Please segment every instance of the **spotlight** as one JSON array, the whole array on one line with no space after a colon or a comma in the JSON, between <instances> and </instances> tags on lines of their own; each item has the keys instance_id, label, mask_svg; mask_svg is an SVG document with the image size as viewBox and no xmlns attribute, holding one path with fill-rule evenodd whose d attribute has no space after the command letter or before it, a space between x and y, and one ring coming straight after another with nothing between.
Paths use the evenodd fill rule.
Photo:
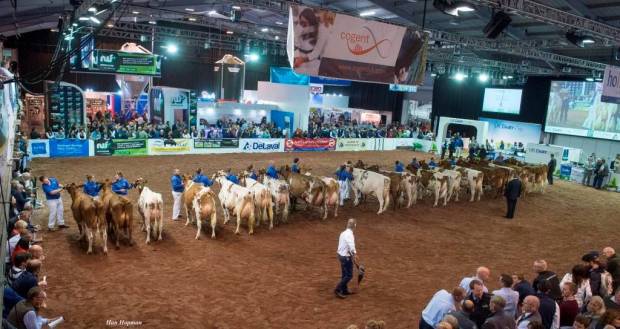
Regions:
<instances>
[{"instance_id":1,"label":"spotlight","mask_svg":"<svg viewBox=\"0 0 620 329\"><path fill-rule=\"evenodd\" d=\"M137 11L132 11L132 14L137 15L141 13Z\"/></svg>"},{"instance_id":2,"label":"spotlight","mask_svg":"<svg viewBox=\"0 0 620 329\"><path fill-rule=\"evenodd\" d=\"M581 36L576 34L575 32L571 31L572 32L567 32L565 36L568 41L573 44L581 48L584 48L586 44L591 44L596 43L594 39L588 36Z\"/></svg>"},{"instance_id":3,"label":"spotlight","mask_svg":"<svg viewBox=\"0 0 620 329\"><path fill-rule=\"evenodd\" d=\"M259 55L255 53L245 54L246 61L251 62L257 62L259 59Z\"/></svg>"},{"instance_id":4,"label":"spotlight","mask_svg":"<svg viewBox=\"0 0 620 329\"><path fill-rule=\"evenodd\" d=\"M460 72L458 72L454 75L454 79L458 81L463 81L466 77L467 79L467 75L464 74Z\"/></svg>"},{"instance_id":5,"label":"spotlight","mask_svg":"<svg viewBox=\"0 0 620 329\"><path fill-rule=\"evenodd\" d=\"M470 12L476 10L473 6L467 3L458 1L448 0L434 0L433 5L436 9L448 15L455 16L459 16L459 12Z\"/></svg>"},{"instance_id":6,"label":"spotlight","mask_svg":"<svg viewBox=\"0 0 620 329\"><path fill-rule=\"evenodd\" d=\"M234 10L239 10L242 8L239 6L233 5L235 6L230 7Z\"/></svg>"},{"instance_id":7,"label":"spotlight","mask_svg":"<svg viewBox=\"0 0 620 329\"><path fill-rule=\"evenodd\" d=\"M274 40L279 40L280 38L280 37L276 35L274 38L276 39Z\"/></svg>"},{"instance_id":8,"label":"spotlight","mask_svg":"<svg viewBox=\"0 0 620 329\"><path fill-rule=\"evenodd\" d=\"M377 13L373 10L365 10L367 11L363 11L359 13L359 16L362 17L374 16Z\"/></svg>"},{"instance_id":9,"label":"spotlight","mask_svg":"<svg viewBox=\"0 0 620 329\"><path fill-rule=\"evenodd\" d=\"M189 21L195 22L197 19L193 17L189 17L188 20Z\"/></svg>"},{"instance_id":10,"label":"spotlight","mask_svg":"<svg viewBox=\"0 0 620 329\"><path fill-rule=\"evenodd\" d=\"M210 10L208 13L209 16L212 16L218 13L217 12L216 10Z\"/></svg>"},{"instance_id":11,"label":"spotlight","mask_svg":"<svg viewBox=\"0 0 620 329\"><path fill-rule=\"evenodd\" d=\"M79 21L88 21L89 19L89 17L87 17L81 16L83 17L79 17Z\"/></svg>"},{"instance_id":12,"label":"spotlight","mask_svg":"<svg viewBox=\"0 0 620 329\"><path fill-rule=\"evenodd\" d=\"M585 80L589 82L593 82L594 80L594 78L592 77L587 77Z\"/></svg>"},{"instance_id":13,"label":"spotlight","mask_svg":"<svg viewBox=\"0 0 620 329\"><path fill-rule=\"evenodd\" d=\"M481 73L478 77L478 80L483 83L488 81L489 80L489 76L485 73Z\"/></svg>"},{"instance_id":14,"label":"spotlight","mask_svg":"<svg viewBox=\"0 0 620 329\"><path fill-rule=\"evenodd\" d=\"M185 8L185 10L190 12L194 12L194 9L192 8Z\"/></svg>"},{"instance_id":15,"label":"spotlight","mask_svg":"<svg viewBox=\"0 0 620 329\"><path fill-rule=\"evenodd\" d=\"M89 19L94 23L97 24L101 24L101 21L95 17L93 16L92 15Z\"/></svg>"},{"instance_id":16,"label":"spotlight","mask_svg":"<svg viewBox=\"0 0 620 329\"><path fill-rule=\"evenodd\" d=\"M90 6L92 7L89 7L87 11L90 12L95 13L97 12L97 8L94 6Z\"/></svg>"},{"instance_id":17,"label":"spotlight","mask_svg":"<svg viewBox=\"0 0 620 329\"><path fill-rule=\"evenodd\" d=\"M162 48L166 49L169 54L174 54L178 52L178 47L174 44L167 44L166 46L162 46Z\"/></svg>"},{"instance_id":18,"label":"spotlight","mask_svg":"<svg viewBox=\"0 0 620 329\"><path fill-rule=\"evenodd\" d=\"M283 25L283 22L279 21L276 21L275 24L279 25Z\"/></svg>"},{"instance_id":19,"label":"spotlight","mask_svg":"<svg viewBox=\"0 0 620 329\"><path fill-rule=\"evenodd\" d=\"M438 75L435 73L431 73L430 75L431 77L435 77Z\"/></svg>"},{"instance_id":20,"label":"spotlight","mask_svg":"<svg viewBox=\"0 0 620 329\"><path fill-rule=\"evenodd\" d=\"M158 22L152 20L147 22L152 25L156 25L157 23Z\"/></svg>"},{"instance_id":21,"label":"spotlight","mask_svg":"<svg viewBox=\"0 0 620 329\"><path fill-rule=\"evenodd\" d=\"M230 35L234 34L234 32L230 30L228 30L227 29L226 34Z\"/></svg>"},{"instance_id":22,"label":"spotlight","mask_svg":"<svg viewBox=\"0 0 620 329\"><path fill-rule=\"evenodd\" d=\"M262 28L261 31L262 32L268 32L269 30L269 29L265 27L266 28Z\"/></svg>"}]
</instances>

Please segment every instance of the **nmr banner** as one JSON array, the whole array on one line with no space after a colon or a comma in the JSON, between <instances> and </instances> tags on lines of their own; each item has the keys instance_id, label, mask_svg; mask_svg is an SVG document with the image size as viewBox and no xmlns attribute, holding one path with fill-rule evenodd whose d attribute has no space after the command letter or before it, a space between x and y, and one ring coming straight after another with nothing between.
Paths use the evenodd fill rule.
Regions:
<instances>
[{"instance_id":1,"label":"nmr banner","mask_svg":"<svg viewBox=\"0 0 620 329\"><path fill-rule=\"evenodd\" d=\"M336 138L318 138L314 139L308 138L295 138L291 139L285 139L284 151L331 151L335 150L336 146Z\"/></svg>"},{"instance_id":2,"label":"nmr banner","mask_svg":"<svg viewBox=\"0 0 620 329\"><path fill-rule=\"evenodd\" d=\"M612 103L620 104L620 67L613 66L607 65L604 73L603 86L603 91L601 97L601 102Z\"/></svg>"},{"instance_id":3,"label":"nmr banner","mask_svg":"<svg viewBox=\"0 0 620 329\"><path fill-rule=\"evenodd\" d=\"M337 13L327 10L296 5L290 5L287 48L290 63L296 73L351 80L410 85L422 84L426 63L427 37L425 33L404 27Z\"/></svg>"}]
</instances>

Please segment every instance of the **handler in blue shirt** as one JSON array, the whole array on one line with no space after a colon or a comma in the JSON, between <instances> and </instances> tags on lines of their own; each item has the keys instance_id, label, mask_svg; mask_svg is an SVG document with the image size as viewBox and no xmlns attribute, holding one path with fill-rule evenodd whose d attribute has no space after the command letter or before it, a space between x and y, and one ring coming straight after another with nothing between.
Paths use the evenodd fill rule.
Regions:
<instances>
[{"instance_id":1,"label":"handler in blue shirt","mask_svg":"<svg viewBox=\"0 0 620 329\"><path fill-rule=\"evenodd\" d=\"M257 181L258 179L258 177L254 168L253 165L250 165L248 168L249 175L248 177L252 179Z\"/></svg>"},{"instance_id":2,"label":"handler in blue shirt","mask_svg":"<svg viewBox=\"0 0 620 329\"><path fill-rule=\"evenodd\" d=\"M55 226L57 222L59 228L65 228L69 227L64 223L63 211L64 212L63 204L61 196L61 192L63 188L56 178L52 177L40 176L39 180L42 184L42 188L45 194L49 211L48 224L48 229L52 231L56 230Z\"/></svg>"},{"instance_id":3,"label":"handler in blue shirt","mask_svg":"<svg viewBox=\"0 0 620 329\"><path fill-rule=\"evenodd\" d=\"M397 160L395 163L395 172L401 173L404 172L404 166L401 162Z\"/></svg>"},{"instance_id":4,"label":"handler in blue shirt","mask_svg":"<svg viewBox=\"0 0 620 329\"><path fill-rule=\"evenodd\" d=\"M349 168L345 165L341 165L335 174L338 180L339 186L339 191L340 201L339 199L340 206L344 206L344 200L349 198L349 182L353 180L353 176L351 173Z\"/></svg>"},{"instance_id":5,"label":"handler in blue shirt","mask_svg":"<svg viewBox=\"0 0 620 329\"><path fill-rule=\"evenodd\" d=\"M173 205L172 220L179 220L181 208L181 198L183 194L185 186L179 170L180 169L174 169L173 176L172 174L171 180L172 194L174 202Z\"/></svg>"},{"instance_id":6,"label":"handler in blue shirt","mask_svg":"<svg viewBox=\"0 0 620 329\"><path fill-rule=\"evenodd\" d=\"M228 169L226 177L226 179L236 184L239 184L239 181L237 176L235 175L234 174L231 169Z\"/></svg>"},{"instance_id":7,"label":"handler in blue shirt","mask_svg":"<svg viewBox=\"0 0 620 329\"><path fill-rule=\"evenodd\" d=\"M278 173L273 161L270 161L269 165L266 171L266 175L272 178L277 179L278 179Z\"/></svg>"},{"instance_id":8,"label":"handler in blue shirt","mask_svg":"<svg viewBox=\"0 0 620 329\"><path fill-rule=\"evenodd\" d=\"M119 195L123 195L124 196L128 194L128 190L132 188L132 185L124 178L123 174L120 171L116 173L115 177L115 181L113 182L111 187L113 192Z\"/></svg>"},{"instance_id":9,"label":"handler in blue shirt","mask_svg":"<svg viewBox=\"0 0 620 329\"><path fill-rule=\"evenodd\" d=\"M99 193L101 189L101 185L100 185L95 181L94 176L90 175L86 175L87 180L86 181L83 186L83 192L92 197L98 197L98 193Z\"/></svg>"},{"instance_id":10,"label":"handler in blue shirt","mask_svg":"<svg viewBox=\"0 0 620 329\"><path fill-rule=\"evenodd\" d=\"M293 161L293 164L291 166L291 172L296 173L300 173L299 160L299 158L295 158Z\"/></svg>"},{"instance_id":11,"label":"handler in blue shirt","mask_svg":"<svg viewBox=\"0 0 620 329\"><path fill-rule=\"evenodd\" d=\"M437 167L437 163L434 161L434 157L431 157L431 158L428 165L430 169L433 169Z\"/></svg>"},{"instance_id":12,"label":"handler in blue shirt","mask_svg":"<svg viewBox=\"0 0 620 329\"><path fill-rule=\"evenodd\" d=\"M196 172L196 174L193 179L193 182L202 184L206 187L209 187L213 185L213 181L209 179L209 177L202 174L202 169L200 168L198 168Z\"/></svg>"}]
</instances>

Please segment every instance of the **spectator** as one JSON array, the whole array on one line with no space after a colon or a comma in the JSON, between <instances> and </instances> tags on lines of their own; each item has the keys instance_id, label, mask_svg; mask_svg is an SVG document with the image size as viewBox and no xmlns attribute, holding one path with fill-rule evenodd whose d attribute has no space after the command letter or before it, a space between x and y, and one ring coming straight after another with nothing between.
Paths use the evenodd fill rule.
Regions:
<instances>
[{"instance_id":1,"label":"spectator","mask_svg":"<svg viewBox=\"0 0 620 329\"><path fill-rule=\"evenodd\" d=\"M39 281L38 275L40 271L42 263L38 260L31 259L27 263L26 267L26 271L22 273L12 285L12 287L15 291L17 293L24 298L26 298L28 292L32 287L39 286L44 290L47 286L47 282L43 281Z\"/></svg>"},{"instance_id":2,"label":"spectator","mask_svg":"<svg viewBox=\"0 0 620 329\"><path fill-rule=\"evenodd\" d=\"M491 295L485 292L484 291L484 286L482 282L476 279L470 282L470 293L467 299L474 303L474 311L470 314L470 319L475 322L478 328L482 328L482 326L486 320L491 314L490 305Z\"/></svg>"},{"instance_id":3,"label":"spectator","mask_svg":"<svg viewBox=\"0 0 620 329\"><path fill-rule=\"evenodd\" d=\"M591 323L591 319L587 316L584 314L580 314L575 317L575 320L572 326L573 328L574 329L585 329L589 328Z\"/></svg>"},{"instance_id":4,"label":"spectator","mask_svg":"<svg viewBox=\"0 0 620 329\"><path fill-rule=\"evenodd\" d=\"M539 286L540 283L546 281L550 283L551 289L550 296L555 300L561 300L560 282L557 276L554 272L548 270L548 266L546 260L536 260L533 266L534 272L537 273L537 277L534 280L532 286L535 292L540 290Z\"/></svg>"},{"instance_id":5,"label":"spectator","mask_svg":"<svg viewBox=\"0 0 620 329\"><path fill-rule=\"evenodd\" d=\"M608 309L620 310L620 288L616 288L615 293L614 295L610 296L605 299L605 307Z\"/></svg>"},{"instance_id":6,"label":"spectator","mask_svg":"<svg viewBox=\"0 0 620 329\"><path fill-rule=\"evenodd\" d=\"M469 300L464 300L462 306L460 310L452 311L448 314L453 316L457 319L458 323L458 329L475 329L477 328L476 324L472 321L470 319L471 314L474 310L474 303Z\"/></svg>"},{"instance_id":7,"label":"spectator","mask_svg":"<svg viewBox=\"0 0 620 329\"><path fill-rule=\"evenodd\" d=\"M592 251L582 256L582 261L584 262L588 272L590 287L592 295L596 295L604 297L608 294L603 285L602 278L603 274L607 273L599 260L599 253L596 251Z\"/></svg>"},{"instance_id":8,"label":"spectator","mask_svg":"<svg viewBox=\"0 0 620 329\"><path fill-rule=\"evenodd\" d=\"M607 270L612 278L612 287L613 285L612 291L616 291L620 286L620 258L612 247L606 247L603 249L603 253L607 259ZM617 301L620 303L620 300Z\"/></svg>"},{"instance_id":9,"label":"spectator","mask_svg":"<svg viewBox=\"0 0 620 329\"><path fill-rule=\"evenodd\" d=\"M538 311L540 306L540 302L537 296L527 296L524 300L522 306L522 313L517 319L517 329L528 329L528 324L532 322L537 322L542 324L542 319L540 314Z\"/></svg>"},{"instance_id":10,"label":"spectator","mask_svg":"<svg viewBox=\"0 0 620 329\"><path fill-rule=\"evenodd\" d=\"M39 315L40 310L45 307L46 298L47 298L45 291L38 287L34 287L27 292L27 298L16 304L10 312L8 316L8 321L10 323L18 328L31 329L40 329L44 325L48 324L50 320Z\"/></svg>"},{"instance_id":11,"label":"spectator","mask_svg":"<svg viewBox=\"0 0 620 329\"><path fill-rule=\"evenodd\" d=\"M503 309L504 313L510 315L513 319L516 318L517 312L517 308L519 301L519 293L512 289L513 284L513 280L511 276L507 274L501 274L500 279L501 289L493 291L492 295L502 297L504 301L504 305Z\"/></svg>"},{"instance_id":12,"label":"spectator","mask_svg":"<svg viewBox=\"0 0 620 329\"><path fill-rule=\"evenodd\" d=\"M11 268L9 272L8 279L9 284L13 284L26 270L26 266L28 261L32 258L31 253L23 252L16 255L15 259Z\"/></svg>"},{"instance_id":13,"label":"spectator","mask_svg":"<svg viewBox=\"0 0 620 329\"><path fill-rule=\"evenodd\" d=\"M599 296L594 296L590 301L590 302L587 306L587 312L584 314L589 317L591 322L589 329L597 329L602 316L606 312L606 308L603 299Z\"/></svg>"},{"instance_id":14,"label":"spectator","mask_svg":"<svg viewBox=\"0 0 620 329\"><path fill-rule=\"evenodd\" d=\"M15 258L17 254L24 252L28 252L29 250L32 239L31 233L28 231L25 232L19 235L20 239L17 243L12 253L11 254L11 263L15 263Z\"/></svg>"},{"instance_id":15,"label":"spectator","mask_svg":"<svg viewBox=\"0 0 620 329\"><path fill-rule=\"evenodd\" d=\"M477 268L475 276L463 278L460 283L459 286L465 289L467 295L471 292L470 288L470 284L473 280L477 280L482 284L484 292L488 294L488 290L487 288L484 284L484 282L488 281L488 280L490 276L490 270L486 267L482 266Z\"/></svg>"},{"instance_id":16,"label":"spectator","mask_svg":"<svg viewBox=\"0 0 620 329\"><path fill-rule=\"evenodd\" d=\"M525 297L536 294L530 283L525 279L525 275L523 274L513 274L512 278L514 283L513 290L517 291L519 294L519 306L521 306Z\"/></svg>"},{"instance_id":17,"label":"spectator","mask_svg":"<svg viewBox=\"0 0 620 329\"><path fill-rule=\"evenodd\" d=\"M442 321L440 324L440 326L442 322L447 322L450 326L450 327L455 329L459 329L458 323L458 319L455 317L449 314L448 314L446 315L445 315Z\"/></svg>"},{"instance_id":18,"label":"spectator","mask_svg":"<svg viewBox=\"0 0 620 329\"><path fill-rule=\"evenodd\" d=\"M577 292L575 296L576 300L580 309L592 298L592 292L590 287L589 276L588 270L586 266L582 265L575 265L572 269L571 273L567 273L563 278L560 283L561 285L566 282L573 282L577 288Z\"/></svg>"},{"instance_id":19,"label":"spectator","mask_svg":"<svg viewBox=\"0 0 620 329\"><path fill-rule=\"evenodd\" d=\"M577 287L574 282L566 282L562 285L562 289L563 301L559 304L560 310L560 327L571 327L575 321L575 317L579 314L579 310L580 308L576 300L575 295L577 292Z\"/></svg>"},{"instance_id":20,"label":"spectator","mask_svg":"<svg viewBox=\"0 0 620 329\"><path fill-rule=\"evenodd\" d=\"M443 289L434 294L434 295L422 312L420 320L419 329L434 329L441 321L446 314L456 310L457 305L461 303L465 297L465 291L462 287L457 287L450 293Z\"/></svg>"},{"instance_id":21,"label":"spectator","mask_svg":"<svg viewBox=\"0 0 620 329\"><path fill-rule=\"evenodd\" d=\"M506 303L503 297L499 296L492 296L490 304L490 308L492 315L488 318L486 320L482 326L482 329L515 329L516 325L514 315L509 313L505 312Z\"/></svg>"},{"instance_id":22,"label":"spectator","mask_svg":"<svg viewBox=\"0 0 620 329\"><path fill-rule=\"evenodd\" d=\"M599 323L599 327L605 329L613 329L620 328L620 310L607 310L607 312L605 312L601 318Z\"/></svg>"},{"instance_id":23,"label":"spectator","mask_svg":"<svg viewBox=\"0 0 620 329\"><path fill-rule=\"evenodd\" d=\"M34 244L29 248L29 252L32 256L32 259L36 259L40 261L46 260L45 259L43 249L40 245L36 244Z\"/></svg>"},{"instance_id":24,"label":"spectator","mask_svg":"<svg viewBox=\"0 0 620 329\"><path fill-rule=\"evenodd\" d=\"M554 329L559 328L559 321L560 317L559 310L559 306L554 299L549 296L551 290L550 281L541 281L538 286L538 291L536 295L539 299L540 303L539 310L538 310L540 314L542 319L542 323L545 329Z\"/></svg>"}]
</instances>

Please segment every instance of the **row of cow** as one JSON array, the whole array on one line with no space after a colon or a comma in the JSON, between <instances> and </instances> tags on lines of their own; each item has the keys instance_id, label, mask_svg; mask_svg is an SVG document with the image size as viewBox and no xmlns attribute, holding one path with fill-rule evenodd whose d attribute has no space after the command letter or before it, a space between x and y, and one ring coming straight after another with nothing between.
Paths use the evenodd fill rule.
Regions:
<instances>
[{"instance_id":1,"label":"row of cow","mask_svg":"<svg viewBox=\"0 0 620 329\"><path fill-rule=\"evenodd\" d=\"M206 221L211 229L211 239L216 237L217 216L218 208L222 209L225 225L234 216L236 220L236 234L240 233L241 222L246 220L249 234L253 234L255 227L268 223L269 230L273 228L275 222L287 222L289 213L301 199L306 206L319 209L322 219L326 219L330 210L337 218L340 199L340 183L333 178L292 172L288 166L282 166L278 172L281 180L267 176L264 171L259 171L258 180L252 179L247 171L239 175L240 185L227 180L225 171L220 171L211 177L219 187L217 194L214 189L193 181L191 176L183 175L185 190L182 197L186 218L185 226L195 223L197 229L195 239L199 239L202 229L202 223ZM440 162L438 168L431 169L422 160L419 166L408 165L406 173L383 170L377 166L367 166L362 161L347 166L353 177L348 186L353 193L353 203L355 207L367 196L374 196L379 202L378 214L385 212L391 203L394 209L402 206L408 208L428 194L434 197L433 207L441 201L444 206L451 200L458 201L463 187L469 194L469 202L480 200L485 189L493 191L496 197L501 196L506 183L514 175L520 177L525 187L524 194L537 190L543 193L547 169L545 165L529 165L512 160L499 164L483 161L469 161L459 160L455 166L447 161ZM72 211L80 232L80 238L88 240L88 253L92 253L93 237L101 235L104 253L107 253L107 233L114 234L117 249L121 235L125 235L132 245L133 203L127 198L111 191L111 182L107 179L102 185L102 198L92 198L83 193L80 185L70 184L66 189L72 197ZM161 240L163 228L163 199L161 194L153 191L146 185L147 181L139 177L134 184L140 194L138 201L138 211L142 220L141 230L146 232L146 244L150 243L152 237Z\"/></svg>"}]
</instances>

